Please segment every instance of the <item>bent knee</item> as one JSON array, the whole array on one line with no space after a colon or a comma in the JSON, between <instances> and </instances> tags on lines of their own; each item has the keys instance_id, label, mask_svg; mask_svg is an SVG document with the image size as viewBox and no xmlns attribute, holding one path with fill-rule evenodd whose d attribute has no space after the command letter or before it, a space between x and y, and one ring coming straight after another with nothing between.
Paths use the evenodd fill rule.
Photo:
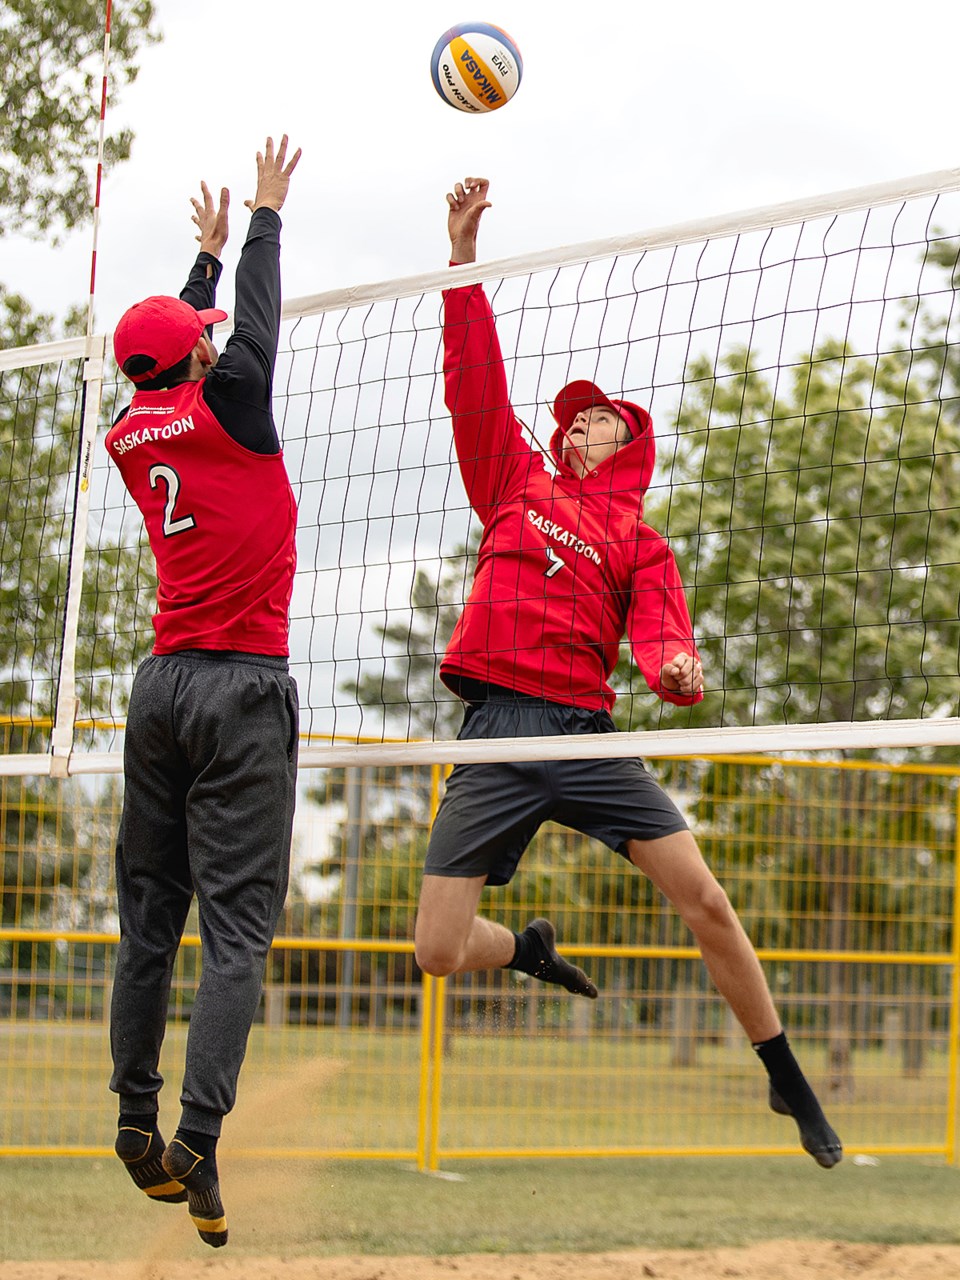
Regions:
<instances>
[{"instance_id":1,"label":"bent knee","mask_svg":"<svg viewBox=\"0 0 960 1280\"><path fill-rule=\"evenodd\" d=\"M427 941L422 942L418 941L415 945L415 960L421 971L436 977L448 976L458 970L461 958L461 950L441 942Z\"/></svg>"}]
</instances>

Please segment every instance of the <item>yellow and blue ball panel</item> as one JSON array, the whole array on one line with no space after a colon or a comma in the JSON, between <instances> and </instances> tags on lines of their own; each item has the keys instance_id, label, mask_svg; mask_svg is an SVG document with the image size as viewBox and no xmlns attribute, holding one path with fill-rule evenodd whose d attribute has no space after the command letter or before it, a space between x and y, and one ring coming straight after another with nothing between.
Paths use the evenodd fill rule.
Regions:
<instances>
[{"instance_id":1,"label":"yellow and blue ball panel","mask_svg":"<svg viewBox=\"0 0 960 1280\"><path fill-rule=\"evenodd\" d=\"M471 22L453 27L440 38L433 52L431 70L434 85L439 95L452 107L468 113L484 113L499 109L514 95L522 77L523 65L519 50L507 33L490 24Z\"/></svg>"}]
</instances>

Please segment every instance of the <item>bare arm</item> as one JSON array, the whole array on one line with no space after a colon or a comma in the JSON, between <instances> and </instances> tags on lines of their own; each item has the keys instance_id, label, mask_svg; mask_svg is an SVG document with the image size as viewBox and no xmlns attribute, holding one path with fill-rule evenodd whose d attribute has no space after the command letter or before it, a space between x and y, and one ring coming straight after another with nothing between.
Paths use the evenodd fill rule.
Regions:
<instances>
[{"instance_id":1,"label":"bare arm","mask_svg":"<svg viewBox=\"0 0 960 1280\"><path fill-rule=\"evenodd\" d=\"M451 245L451 260L456 264L466 264L476 261L476 244L478 227L483 211L492 205L487 199L489 183L485 178L467 177L463 183L457 183L453 193L447 193L448 211L448 229Z\"/></svg>"}]
</instances>

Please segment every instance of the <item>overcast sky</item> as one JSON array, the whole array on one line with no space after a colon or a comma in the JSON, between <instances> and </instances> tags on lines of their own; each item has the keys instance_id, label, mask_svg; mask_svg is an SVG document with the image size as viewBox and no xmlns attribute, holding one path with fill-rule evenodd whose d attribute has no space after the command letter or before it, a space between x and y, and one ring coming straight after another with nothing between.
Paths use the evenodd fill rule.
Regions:
<instances>
[{"instance_id":1,"label":"overcast sky","mask_svg":"<svg viewBox=\"0 0 960 1280\"><path fill-rule=\"evenodd\" d=\"M140 78L109 111L109 126L130 125L136 133L132 159L109 176L103 189L97 290L97 329L111 329L126 305L150 293L178 291L195 250L188 197L206 182L232 188L233 229L220 301L232 303L232 272L249 217L241 202L254 190L254 153L267 133L287 131L305 153L283 215L283 286L288 297L434 269L446 263L444 192L462 175L483 173L493 184L481 242L482 257L508 256L950 167L960 162L956 93L960 7L955 0L915 0L909 5L860 0L808 0L805 4L606 1L575 5L549 0L490 0L486 9L429 0L310 5L294 0L155 0L163 42L142 52ZM453 111L435 95L428 68L434 42L446 27L471 16L498 24L512 34L524 57L524 78L516 98L500 111L480 118ZM58 249L12 237L0 238L0 281L56 315L88 295L91 232L83 228Z\"/></svg>"}]
</instances>

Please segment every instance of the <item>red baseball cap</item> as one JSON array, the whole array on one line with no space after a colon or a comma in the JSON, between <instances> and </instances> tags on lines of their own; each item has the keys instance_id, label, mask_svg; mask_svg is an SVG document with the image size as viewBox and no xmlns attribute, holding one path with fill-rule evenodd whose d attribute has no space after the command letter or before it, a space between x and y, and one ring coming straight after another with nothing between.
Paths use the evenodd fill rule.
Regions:
<instances>
[{"instance_id":1,"label":"red baseball cap","mask_svg":"<svg viewBox=\"0 0 960 1280\"><path fill-rule=\"evenodd\" d=\"M568 431L578 413L595 406L603 406L620 416L626 421L634 437L638 438L652 432L652 418L647 411L631 401L612 399L606 396L598 386L586 380L577 380L566 385L557 395L553 408L553 416L563 431Z\"/></svg>"},{"instance_id":2,"label":"red baseball cap","mask_svg":"<svg viewBox=\"0 0 960 1280\"><path fill-rule=\"evenodd\" d=\"M227 312L214 308L198 310L178 298L167 296L153 296L129 308L122 317L113 335L114 352L117 363L122 370L125 363L134 356L143 356L153 360L152 366L135 375L125 374L135 384L154 378L175 365L190 353L207 326L227 319Z\"/></svg>"}]
</instances>

